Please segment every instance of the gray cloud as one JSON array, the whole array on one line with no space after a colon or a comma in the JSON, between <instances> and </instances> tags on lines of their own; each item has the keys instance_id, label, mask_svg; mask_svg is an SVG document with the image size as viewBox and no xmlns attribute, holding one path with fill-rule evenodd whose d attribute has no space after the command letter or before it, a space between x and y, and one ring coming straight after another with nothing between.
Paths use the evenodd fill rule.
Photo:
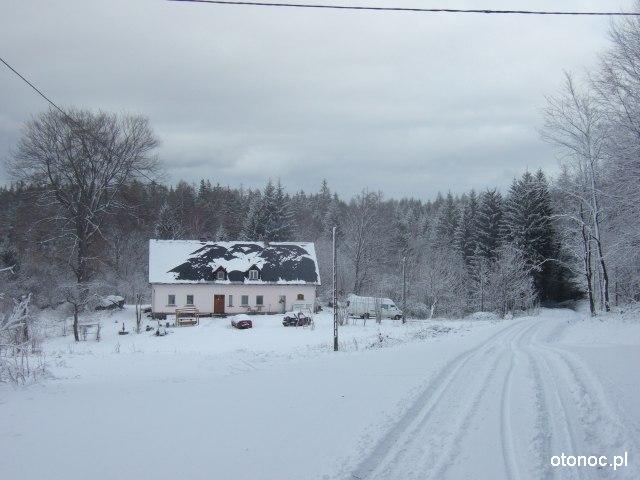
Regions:
<instances>
[{"instance_id":1,"label":"gray cloud","mask_svg":"<svg viewBox=\"0 0 640 480\"><path fill-rule=\"evenodd\" d=\"M60 104L139 113L149 116L163 144L158 152L165 163L168 180L208 178L221 184L261 186L268 177L280 177L289 189L316 190L323 177L342 194L349 195L364 187L383 190L389 196L433 197L438 190L459 192L496 185L504 188L520 171L542 167L552 173L557 168L554 153L536 134L545 95L559 88L563 68L578 72L597 63L597 54L606 46L607 18L499 17L364 13L190 5L150 0L105 0L88 2L73 0L62 2L5 2L0 9L0 43L3 55ZM5 69L0 71L0 156L6 156L19 137L21 123L47 106ZM632 2L573 1L561 2L565 9L616 9L630 6ZM387 5L443 5L445 0L384 0ZM517 7L541 9L558 6L557 2L522 0ZM485 0L483 7L511 7L513 2ZM457 1L455 6L477 7L477 2Z\"/></svg>"}]
</instances>

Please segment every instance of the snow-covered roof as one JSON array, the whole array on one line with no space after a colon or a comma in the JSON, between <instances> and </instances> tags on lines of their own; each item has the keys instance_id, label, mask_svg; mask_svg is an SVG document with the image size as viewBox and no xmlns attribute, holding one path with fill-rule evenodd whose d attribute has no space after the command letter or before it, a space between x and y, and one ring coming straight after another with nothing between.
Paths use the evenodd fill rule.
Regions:
<instances>
[{"instance_id":1,"label":"snow-covered roof","mask_svg":"<svg viewBox=\"0 0 640 480\"><path fill-rule=\"evenodd\" d=\"M212 242L189 240L159 240L151 239L149 246L149 283L201 283L205 282L224 283L243 282L249 284L321 284L314 243L303 242L273 242L269 243L246 241ZM249 280L247 273L253 266L259 270L259 280ZM221 267L226 273L225 280L216 280L216 273Z\"/></svg>"}]
</instances>

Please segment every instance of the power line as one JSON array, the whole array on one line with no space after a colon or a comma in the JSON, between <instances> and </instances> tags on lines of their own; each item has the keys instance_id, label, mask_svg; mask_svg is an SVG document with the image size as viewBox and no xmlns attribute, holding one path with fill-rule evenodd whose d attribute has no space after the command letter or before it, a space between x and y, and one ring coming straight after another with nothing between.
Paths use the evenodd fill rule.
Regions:
<instances>
[{"instance_id":1,"label":"power line","mask_svg":"<svg viewBox=\"0 0 640 480\"><path fill-rule=\"evenodd\" d=\"M0 61L6 66L15 74L26 83L44 99L51 105L56 109L63 115L68 118L71 117L61 108L50 99L39 89L31 82L20 73L1 57L0 56Z\"/></svg>"},{"instance_id":2,"label":"power line","mask_svg":"<svg viewBox=\"0 0 640 480\"><path fill-rule=\"evenodd\" d=\"M1 57L0 56L0 61L16 75L28 85L52 106L64 116L70 123L70 127L73 132L75 129L84 131L75 119L43 93L42 91ZM134 168L138 173L151 182L155 181L137 168ZM95 139L104 146L104 142L98 137L94 136Z\"/></svg>"},{"instance_id":3,"label":"power line","mask_svg":"<svg viewBox=\"0 0 640 480\"><path fill-rule=\"evenodd\" d=\"M246 1L222 0L166 0L171 2L201 3L223 5L248 6L273 7L296 8L323 9L349 10L372 11L388 11L422 13L440 13L463 14L495 14L528 15L567 16L640 16L640 12L618 12L596 11L551 11L529 10L504 10L482 9L467 9L403 7L385 7L345 5L316 4Z\"/></svg>"}]
</instances>

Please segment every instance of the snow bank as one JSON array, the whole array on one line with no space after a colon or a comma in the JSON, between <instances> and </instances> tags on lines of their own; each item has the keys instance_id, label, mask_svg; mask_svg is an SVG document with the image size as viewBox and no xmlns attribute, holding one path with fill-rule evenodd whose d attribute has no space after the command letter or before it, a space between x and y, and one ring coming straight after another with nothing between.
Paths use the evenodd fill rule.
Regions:
<instances>
[{"instance_id":1,"label":"snow bank","mask_svg":"<svg viewBox=\"0 0 640 480\"><path fill-rule=\"evenodd\" d=\"M586 309L580 307L578 316L571 320L569 327L562 331L562 336L558 340L566 344L583 345L637 345L640 338L640 304L633 304L625 307L614 307L610 313L602 313L595 317L591 317Z\"/></svg>"},{"instance_id":2,"label":"snow bank","mask_svg":"<svg viewBox=\"0 0 640 480\"><path fill-rule=\"evenodd\" d=\"M492 312L482 311L478 311L480 312L475 312L467 317L467 319L474 321L495 321L499 320L499 317L496 313Z\"/></svg>"}]
</instances>

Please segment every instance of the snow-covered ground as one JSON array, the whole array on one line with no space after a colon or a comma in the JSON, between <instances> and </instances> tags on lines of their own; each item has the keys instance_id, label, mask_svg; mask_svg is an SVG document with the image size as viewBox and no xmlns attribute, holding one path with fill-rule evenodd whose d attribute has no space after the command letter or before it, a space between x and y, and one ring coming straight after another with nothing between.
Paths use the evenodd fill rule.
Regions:
<instances>
[{"instance_id":1,"label":"snow-covered ground","mask_svg":"<svg viewBox=\"0 0 640 480\"><path fill-rule=\"evenodd\" d=\"M542 310L539 315L495 322L489 319L413 321L404 326L392 321L359 323L340 328L341 352L332 352L331 314L318 314L315 329L282 327L279 316L255 316L253 330L233 330L228 319L203 319L198 327L173 328L167 337L153 337L151 333L116 335L124 320L127 330L133 330L133 311L95 314L103 321L102 341L89 340L75 344L69 336L49 339L44 346L52 379L25 388L0 387L0 479L237 479L421 479L640 478L637 458L640 441L640 317L638 310L609 316L602 322L568 310ZM552 455L620 455L627 451L629 466L614 469L550 467Z\"/></svg>"}]
</instances>

